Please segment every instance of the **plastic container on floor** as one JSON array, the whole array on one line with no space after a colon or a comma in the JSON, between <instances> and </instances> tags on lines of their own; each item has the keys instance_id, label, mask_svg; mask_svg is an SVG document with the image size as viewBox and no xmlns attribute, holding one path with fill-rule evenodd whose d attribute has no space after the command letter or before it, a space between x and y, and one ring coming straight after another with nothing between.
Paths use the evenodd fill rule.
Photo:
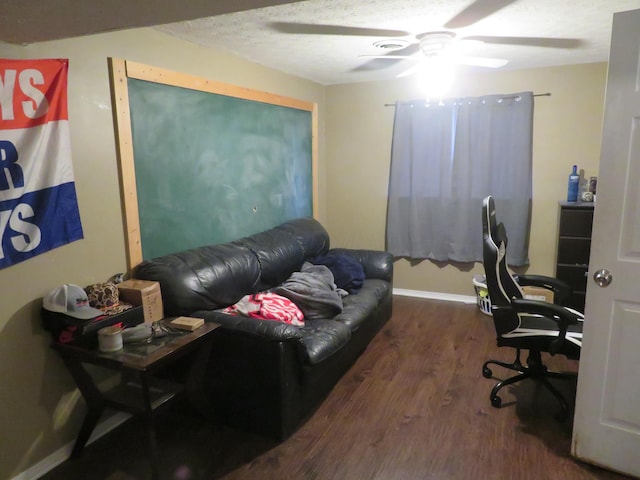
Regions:
<instances>
[{"instance_id":1,"label":"plastic container on floor","mask_svg":"<svg viewBox=\"0 0 640 480\"><path fill-rule=\"evenodd\" d=\"M473 283L476 294L477 304L481 312L487 315L491 316L491 303L488 292L486 282L486 277L483 275L473 275Z\"/></svg>"}]
</instances>

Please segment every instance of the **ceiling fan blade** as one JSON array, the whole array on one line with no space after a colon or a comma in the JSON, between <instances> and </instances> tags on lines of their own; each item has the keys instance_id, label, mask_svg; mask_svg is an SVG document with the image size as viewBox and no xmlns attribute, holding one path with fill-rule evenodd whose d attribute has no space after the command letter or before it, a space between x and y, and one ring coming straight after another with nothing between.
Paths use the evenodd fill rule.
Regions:
<instances>
[{"instance_id":1,"label":"ceiling fan blade","mask_svg":"<svg viewBox=\"0 0 640 480\"><path fill-rule=\"evenodd\" d=\"M454 56L449 59L454 63L462 65L483 67L490 68L498 68L504 66L509 62L505 59L495 58L480 57Z\"/></svg>"},{"instance_id":2,"label":"ceiling fan blade","mask_svg":"<svg viewBox=\"0 0 640 480\"><path fill-rule=\"evenodd\" d=\"M422 63L419 63L402 72L396 75L397 78L407 77L416 73L423 67Z\"/></svg>"},{"instance_id":3,"label":"ceiling fan blade","mask_svg":"<svg viewBox=\"0 0 640 480\"><path fill-rule=\"evenodd\" d=\"M381 70L385 70L398 63L402 62L402 60L398 59L382 60L378 58L372 58L374 59L369 59L365 62L349 70L355 72L368 72Z\"/></svg>"},{"instance_id":4,"label":"ceiling fan blade","mask_svg":"<svg viewBox=\"0 0 640 480\"><path fill-rule=\"evenodd\" d=\"M375 55L369 56L371 59L351 70L354 71L369 71L389 68L389 67L402 62L407 58L416 58L420 60L421 56L415 57L412 56L420 51L419 45L414 43L407 46L407 47L395 50L386 55ZM394 58L389 58L391 54Z\"/></svg>"},{"instance_id":5,"label":"ceiling fan blade","mask_svg":"<svg viewBox=\"0 0 640 480\"><path fill-rule=\"evenodd\" d=\"M559 48L571 49L578 48L585 43L582 39L566 38L540 37L519 37L497 36L469 36L464 38L464 40L477 40L485 43L505 45L532 46L536 47Z\"/></svg>"},{"instance_id":6,"label":"ceiling fan blade","mask_svg":"<svg viewBox=\"0 0 640 480\"><path fill-rule=\"evenodd\" d=\"M303 34L326 35L360 36L383 37L400 37L412 35L409 31L395 30L357 27L322 24L313 24L290 22L269 22L266 26L278 32L288 34Z\"/></svg>"},{"instance_id":7,"label":"ceiling fan blade","mask_svg":"<svg viewBox=\"0 0 640 480\"><path fill-rule=\"evenodd\" d=\"M358 57L365 58L386 59L402 59L421 60L422 58L417 56L403 55L395 55L391 54L389 55L358 55Z\"/></svg>"},{"instance_id":8,"label":"ceiling fan blade","mask_svg":"<svg viewBox=\"0 0 640 480\"><path fill-rule=\"evenodd\" d=\"M455 55L453 56L447 55L442 57L442 61L464 65L494 68L502 67L508 63L506 59L479 57L471 57ZM359 55L359 57L364 57L366 58L404 60L406 59L414 61L420 61L425 59L425 57L400 55Z\"/></svg>"},{"instance_id":9,"label":"ceiling fan blade","mask_svg":"<svg viewBox=\"0 0 640 480\"><path fill-rule=\"evenodd\" d=\"M475 23L516 1L517 0L476 0L471 4L447 22L444 26L448 29L455 29L465 27Z\"/></svg>"}]
</instances>

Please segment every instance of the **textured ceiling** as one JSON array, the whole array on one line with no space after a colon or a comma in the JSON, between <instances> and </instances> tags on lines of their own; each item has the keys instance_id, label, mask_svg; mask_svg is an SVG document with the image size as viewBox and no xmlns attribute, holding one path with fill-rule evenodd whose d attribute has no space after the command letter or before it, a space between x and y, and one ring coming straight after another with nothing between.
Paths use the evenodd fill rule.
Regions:
<instances>
[{"instance_id":1,"label":"textured ceiling","mask_svg":"<svg viewBox=\"0 0 640 480\"><path fill-rule=\"evenodd\" d=\"M333 84L390 79L415 63L410 60L368 59L360 55L379 55L388 53L373 46L374 42L386 37L281 33L271 26L273 22L282 22L402 30L417 34L422 32L443 30L443 26L458 13L471 4L471 0L306 0L306 1L160 26L158 30L204 46L214 46L261 64L324 84ZM509 63L502 69L514 69L606 61L608 57L612 18L614 12L640 8L640 0L518 0L513 2L504 1L505 7L470 26L454 30L458 37L471 35L544 37L576 39L581 41L578 48L556 48L486 44L475 45L466 54L507 59Z\"/></svg>"},{"instance_id":2,"label":"textured ceiling","mask_svg":"<svg viewBox=\"0 0 640 480\"><path fill-rule=\"evenodd\" d=\"M73 37L121 29L150 26L223 14L256 8L293 2L301 0L136 0L0 0L0 40L10 43L23 44Z\"/></svg>"},{"instance_id":3,"label":"textured ceiling","mask_svg":"<svg viewBox=\"0 0 640 480\"><path fill-rule=\"evenodd\" d=\"M603 61L607 60L613 12L640 8L640 0L476 0L260 0L93 0L2 0L0 20L0 41L24 44L142 26L155 26L158 30L194 43L228 51L257 63L327 85L334 84L390 79L415 64L412 60L372 59L361 56L395 53L379 49L372 44L385 38L404 39L415 43L402 52L417 52L415 33L443 30L448 22L467 7L494 7L495 12L468 26L451 29L458 37L475 36L543 37L569 39L569 48L498 44L499 39L470 46L465 55L507 59L509 63L502 69L516 69ZM358 35L345 35L347 28L329 28L325 26L402 30L414 34L404 36L399 31L390 36L357 30ZM314 31L333 31L331 35L303 34L298 31L314 32L309 24L321 24Z\"/></svg>"}]
</instances>

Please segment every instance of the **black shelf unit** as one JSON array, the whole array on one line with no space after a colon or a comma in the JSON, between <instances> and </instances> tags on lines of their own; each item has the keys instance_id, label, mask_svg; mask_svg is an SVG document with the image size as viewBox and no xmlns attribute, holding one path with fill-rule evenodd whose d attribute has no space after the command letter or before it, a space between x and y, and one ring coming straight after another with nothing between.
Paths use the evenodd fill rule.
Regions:
<instances>
[{"instance_id":1,"label":"black shelf unit","mask_svg":"<svg viewBox=\"0 0 640 480\"><path fill-rule=\"evenodd\" d=\"M578 202L560 202L557 255L556 262L556 277L570 284L571 290L568 306L582 312L584 311L590 251L594 207L594 203Z\"/></svg>"}]
</instances>

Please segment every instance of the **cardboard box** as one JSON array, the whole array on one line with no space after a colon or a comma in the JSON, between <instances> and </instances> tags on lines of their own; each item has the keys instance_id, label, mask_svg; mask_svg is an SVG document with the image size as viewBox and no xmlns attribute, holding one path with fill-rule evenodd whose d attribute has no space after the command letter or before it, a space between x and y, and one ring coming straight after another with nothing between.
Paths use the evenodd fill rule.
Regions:
<instances>
[{"instance_id":1,"label":"cardboard box","mask_svg":"<svg viewBox=\"0 0 640 480\"><path fill-rule=\"evenodd\" d=\"M549 303L553 303L554 299L554 292L550 290L541 287L527 286L523 286L522 289L524 293L524 298L527 299L545 301Z\"/></svg>"},{"instance_id":2,"label":"cardboard box","mask_svg":"<svg viewBox=\"0 0 640 480\"><path fill-rule=\"evenodd\" d=\"M117 284L121 301L133 304L134 305L143 307L144 319L145 323L150 323L161 320L164 316L163 306L160 286L158 282L145 280L131 279Z\"/></svg>"}]
</instances>

